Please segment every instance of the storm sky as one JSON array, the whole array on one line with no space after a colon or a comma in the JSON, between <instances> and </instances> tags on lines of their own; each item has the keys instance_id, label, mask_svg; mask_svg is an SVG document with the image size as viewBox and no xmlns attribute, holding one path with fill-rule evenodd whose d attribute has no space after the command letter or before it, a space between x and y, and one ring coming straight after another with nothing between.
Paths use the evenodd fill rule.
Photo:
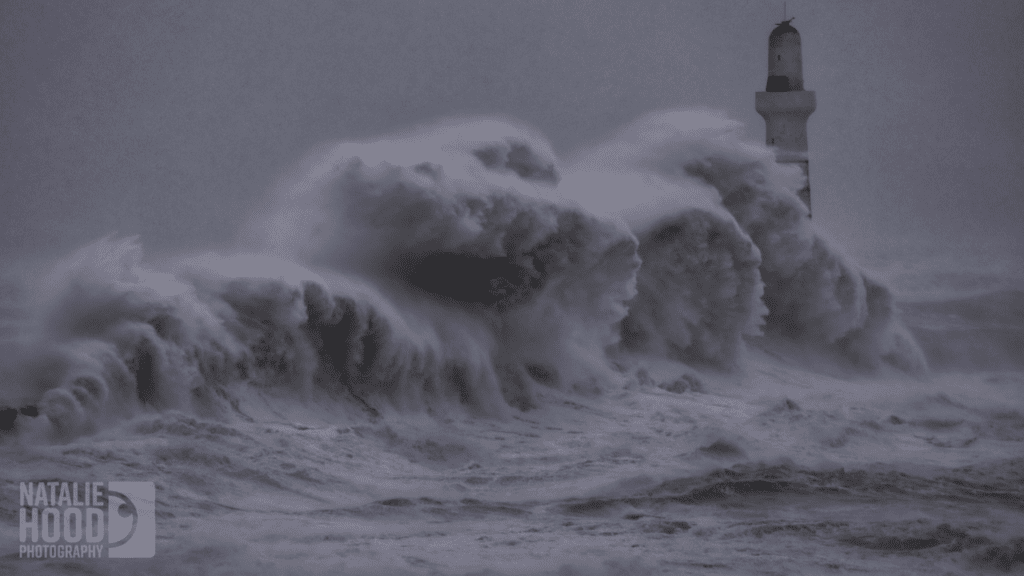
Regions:
<instances>
[{"instance_id":1,"label":"storm sky","mask_svg":"<svg viewBox=\"0 0 1024 576\"><path fill-rule=\"evenodd\" d=\"M0 14L0 258L55 254L110 233L139 234L149 252L191 251L227 245L255 203L311 147L326 140L365 139L450 116L505 115L539 128L565 158L576 149L612 136L618 127L651 110L699 106L721 110L744 123L750 140L764 142L764 123L753 110L754 92L765 89L768 33L782 17L782 1L398 1L248 0L144 2L4 0ZM888 252L908 257L936 251L971 260L986 251L1013 259L1024 249L1024 131L1024 2L853 2L789 0L787 12L802 35L805 88L817 92L818 107L808 125L814 223L853 254Z\"/></svg>"}]
</instances>

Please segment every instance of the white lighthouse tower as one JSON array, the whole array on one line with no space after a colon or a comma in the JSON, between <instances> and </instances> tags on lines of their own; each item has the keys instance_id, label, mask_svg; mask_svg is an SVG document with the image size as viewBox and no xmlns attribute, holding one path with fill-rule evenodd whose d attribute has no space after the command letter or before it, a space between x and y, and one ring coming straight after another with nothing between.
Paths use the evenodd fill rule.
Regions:
<instances>
[{"instance_id":1,"label":"white lighthouse tower","mask_svg":"<svg viewBox=\"0 0 1024 576\"><path fill-rule=\"evenodd\" d=\"M811 205L808 166L808 149L806 125L809 117L816 109L815 92L805 91L802 73L801 40L798 31L790 25L792 18L777 24L769 36L768 65L768 77L766 90L755 94L755 109L766 121L766 144L775 148L777 161L781 163L799 164L805 177L805 183L799 192L799 196L810 210Z\"/></svg>"}]
</instances>

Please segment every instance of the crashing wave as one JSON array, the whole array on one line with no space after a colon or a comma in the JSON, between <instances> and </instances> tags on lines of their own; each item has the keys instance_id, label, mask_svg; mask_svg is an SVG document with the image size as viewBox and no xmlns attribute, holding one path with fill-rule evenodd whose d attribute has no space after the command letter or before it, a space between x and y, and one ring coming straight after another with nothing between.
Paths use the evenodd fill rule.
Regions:
<instances>
[{"instance_id":1,"label":"crashing wave","mask_svg":"<svg viewBox=\"0 0 1024 576\"><path fill-rule=\"evenodd\" d=\"M215 414L231 409L230 386L328 395L373 414L385 407L442 412L457 408L494 416L535 406L543 388L595 392L625 378L612 359L625 352L654 354L699 366L741 366L746 336L759 334L816 343L868 368L888 363L911 372L925 367L921 354L896 317L891 294L852 265L815 232L794 190L799 187L799 174L774 162L770 150L741 141L734 122L707 112L671 112L644 118L607 144L586 152L565 168L535 132L493 119L453 123L392 139L322 146L264 203L241 234L238 254L183 257L162 271L148 269L136 240L101 239L55 267L35 295L37 326L9 393L34 401L57 436L75 436L148 409L176 409Z\"/></svg>"}]
</instances>

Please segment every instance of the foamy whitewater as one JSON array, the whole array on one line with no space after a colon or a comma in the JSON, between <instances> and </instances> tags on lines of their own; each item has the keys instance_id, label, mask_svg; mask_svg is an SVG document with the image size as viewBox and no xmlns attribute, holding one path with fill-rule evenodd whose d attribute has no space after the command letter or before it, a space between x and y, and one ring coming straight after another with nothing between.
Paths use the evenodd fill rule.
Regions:
<instances>
[{"instance_id":1,"label":"foamy whitewater","mask_svg":"<svg viewBox=\"0 0 1024 576\"><path fill-rule=\"evenodd\" d=\"M971 574L1024 569L1024 291L1010 279L978 280L970 292L934 285L927 296L893 292L816 230L798 196L800 170L775 163L772 150L742 140L738 124L712 111L674 111L645 116L608 142L559 160L540 133L507 120L458 120L373 142L327 144L311 152L253 212L234 249L147 262L140 239L108 236L41 270L4 275L0 327L0 402L4 412L0 566L15 573L280 574ZM19 484L23 482L151 481L156 485L156 553L152 559L19 558Z\"/></svg>"}]
</instances>

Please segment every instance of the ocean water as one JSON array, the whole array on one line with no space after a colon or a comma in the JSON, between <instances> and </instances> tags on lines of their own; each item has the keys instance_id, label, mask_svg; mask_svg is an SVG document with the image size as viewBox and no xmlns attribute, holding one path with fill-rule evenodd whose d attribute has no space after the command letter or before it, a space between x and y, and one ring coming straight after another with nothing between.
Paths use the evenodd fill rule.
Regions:
<instances>
[{"instance_id":1,"label":"ocean water","mask_svg":"<svg viewBox=\"0 0 1024 576\"><path fill-rule=\"evenodd\" d=\"M775 163L770 150L741 140L735 122L707 111L672 111L643 117L611 140L561 160L538 132L503 119L457 120L376 141L327 144L311 152L254 211L232 250L148 260L141 239L105 237L43 267L4 273L0 298L0 404L24 409L0 436L0 569L25 574L975 574L1024 571L1024 285L1014 271L879 260L860 266L814 228L797 196L800 173ZM145 481L155 484L155 555L151 558L19 558L21 482Z\"/></svg>"}]
</instances>

